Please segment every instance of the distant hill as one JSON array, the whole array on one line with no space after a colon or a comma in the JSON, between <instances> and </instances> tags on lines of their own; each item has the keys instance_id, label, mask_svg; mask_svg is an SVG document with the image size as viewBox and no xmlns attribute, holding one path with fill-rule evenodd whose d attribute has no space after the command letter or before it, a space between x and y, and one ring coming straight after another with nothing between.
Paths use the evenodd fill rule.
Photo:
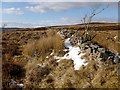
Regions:
<instances>
[{"instance_id":1,"label":"distant hill","mask_svg":"<svg viewBox=\"0 0 120 90\"><path fill-rule=\"evenodd\" d=\"M0 28L0 30L26 30L24 31L28 30L26 31L31 30L47 30L49 27L49 29L52 28L67 29L71 29L78 30L84 30L85 26L84 28L84 24L75 24L71 25L63 25L49 26L42 27L30 28L15 28L17 27L13 28ZM99 22L93 22L89 24L89 28L93 28L97 30L103 30L107 28L107 29L112 30L110 29L114 30L112 29L117 30L120 28L116 26L120 25L117 23L113 23Z\"/></svg>"},{"instance_id":2,"label":"distant hill","mask_svg":"<svg viewBox=\"0 0 120 90\"><path fill-rule=\"evenodd\" d=\"M117 25L120 25L119 23L109 23L97 22L93 22L89 24L89 29L100 30L107 30L105 29L110 30L120 30L120 27ZM84 24L77 24L73 25L69 25L55 26L51 26L48 28L55 28L62 29L66 29L79 30L84 30L85 28Z\"/></svg>"},{"instance_id":3,"label":"distant hill","mask_svg":"<svg viewBox=\"0 0 120 90\"><path fill-rule=\"evenodd\" d=\"M15 30L20 29L22 28L0 28L0 30Z\"/></svg>"}]
</instances>

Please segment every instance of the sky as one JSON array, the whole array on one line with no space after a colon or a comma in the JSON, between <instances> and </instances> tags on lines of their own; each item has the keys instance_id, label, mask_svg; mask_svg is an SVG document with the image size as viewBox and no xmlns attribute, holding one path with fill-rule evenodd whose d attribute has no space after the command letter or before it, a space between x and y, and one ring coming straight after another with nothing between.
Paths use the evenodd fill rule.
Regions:
<instances>
[{"instance_id":1,"label":"sky","mask_svg":"<svg viewBox=\"0 0 120 90\"><path fill-rule=\"evenodd\" d=\"M2 6L0 9L0 13L2 16L2 23L0 26L2 26L2 24L7 24L7 27L20 27L24 28L35 27L47 26L64 25L69 25L82 23L81 21L86 14L88 18L92 15L92 13L94 9L96 14L104 8L106 9L100 13L96 15L92 18L92 22L118 22L118 6L117 2L110 2L112 3L104 2L2 2Z\"/></svg>"}]
</instances>

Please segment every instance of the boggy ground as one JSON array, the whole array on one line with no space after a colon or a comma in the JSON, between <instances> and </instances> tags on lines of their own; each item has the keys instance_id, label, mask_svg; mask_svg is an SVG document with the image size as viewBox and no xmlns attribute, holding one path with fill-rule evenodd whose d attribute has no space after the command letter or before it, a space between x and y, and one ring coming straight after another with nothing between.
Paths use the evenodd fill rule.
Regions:
<instances>
[{"instance_id":1,"label":"boggy ground","mask_svg":"<svg viewBox=\"0 0 120 90\"><path fill-rule=\"evenodd\" d=\"M84 29L82 25L70 25L72 26L50 27L46 28L48 29L42 30L37 29L25 30L11 30L3 31L2 34L2 79L3 87L6 88L16 88L17 86L12 84L11 79L17 82L18 83L23 83L25 88L118 88L118 65L116 64L112 64L108 62L107 64L102 64L102 66L99 66L97 61L90 61L90 63L85 67L83 66L77 71L74 70L74 66L72 61L70 60L61 60L60 62L56 62L52 57L55 55L63 56L65 52L63 50L65 49L64 44L64 40L59 37L61 36L58 35L56 30L65 29L67 29L71 31L76 32L81 35L83 34L83 29ZM104 47L109 49L111 51L117 53L119 53L119 33L119 29L117 24L94 24L94 28L96 25L96 31L91 32L90 31L91 35L96 35L93 41Z\"/></svg>"}]
</instances>

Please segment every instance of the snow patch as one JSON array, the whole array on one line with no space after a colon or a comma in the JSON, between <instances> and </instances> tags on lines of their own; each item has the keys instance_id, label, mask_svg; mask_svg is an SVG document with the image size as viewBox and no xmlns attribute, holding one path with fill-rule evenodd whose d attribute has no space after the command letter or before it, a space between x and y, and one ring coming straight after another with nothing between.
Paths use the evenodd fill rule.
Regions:
<instances>
[{"instance_id":1,"label":"snow patch","mask_svg":"<svg viewBox=\"0 0 120 90\"><path fill-rule=\"evenodd\" d=\"M66 56L66 53L63 57L55 56L54 55L54 59L59 59L57 62L61 61L59 60L67 59L71 59L71 58Z\"/></svg>"},{"instance_id":2,"label":"snow patch","mask_svg":"<svg viewBox=\"0 0 120 90\"><path fill-rule=\"evenodd\" d=\"M65 52L66 52L69 50L67 49L62 50Z\"/></svg>"},{"instance_id":3,"label":"snow patch","mask_svg":"<svg viewBox=\"0 0 120 90\"><path fill-rule=\"evenodd\" d=\"M49 58L49 56L46 56L46 58Z\"/></svg>"},{"instance_id":4,"label":"snow patch","mask_svg":"<svg viewBox=\"0 0 120 90\"><path fill-rule=\"evenodd\" d=\"M74 68L75 70L79 70L82 65L87 65L87 63L85 63L85 59L82 58L82 56L86 54L82 53L79 47L72 46L70 40L70 38L66 39L64 43L67 48L69 48L68 54L67 52L63 57L54 56L54 59L58 59L57 63L58 62L61 60L65 59L69 59L73 60L74 64Z\"/></svg>"},{"instance_id":5,"label":"snow patch","mask_svg":"<svg viewBox=\"0 0 120 90\"><path fill-rule=\"evenodd\" d=\"M22 84L17 84L16 86L20 88L24 87L24 85Z\"/></svg>"},{"instance_id":6,"label":"snow patch","mask_svg":"<svg viewBox=\"0 0 120 90\"><path fill-rule=\"evenodd\" d=\"M64 43L65 45L65 47L70 48L68 49L72 48L71 41L70 43L70 38L69 38L67 39L66 39Z\"/></svg>"},{"instance_id":7,"label":"snow patch","mask_svg":"<svg viewBox=\"0 0 120 90\"><path fill-rule=\"evenodd\" d=\"M114 39L117 39L118 37L119 36L114 36Z\"/></svg>"}]
</instances>

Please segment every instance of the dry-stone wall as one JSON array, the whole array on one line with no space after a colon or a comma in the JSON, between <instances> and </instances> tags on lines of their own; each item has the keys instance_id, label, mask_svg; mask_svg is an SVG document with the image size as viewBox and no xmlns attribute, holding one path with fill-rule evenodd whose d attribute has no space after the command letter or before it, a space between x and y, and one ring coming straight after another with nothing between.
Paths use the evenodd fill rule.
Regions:
<instances>
[{"instance_id":1,"label":"dry-stone wall","mask_svg":"<svg viewBox=\"0 0 120 90\"><path fill-rule=\"evenodd\" d=\"M75 45L80 46L78 47L82 50L80 51L83 52L87 54L88 54L88 58L91 60L97 60L101 62L107 61L107 60L113 63L114 64L120 63L120 56L117 54L113 53L107 49L102 47L103 46L97 45L99 44L95 44L91 41L89 41L83 42L82 36L81 38L77 33L73 32L75 33L68 31L70 30L64 29L60 30L59 29L59 33L63 35L65 37L70 38L71 43L74 47Z\"/></svg>"}]
</instances>

